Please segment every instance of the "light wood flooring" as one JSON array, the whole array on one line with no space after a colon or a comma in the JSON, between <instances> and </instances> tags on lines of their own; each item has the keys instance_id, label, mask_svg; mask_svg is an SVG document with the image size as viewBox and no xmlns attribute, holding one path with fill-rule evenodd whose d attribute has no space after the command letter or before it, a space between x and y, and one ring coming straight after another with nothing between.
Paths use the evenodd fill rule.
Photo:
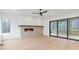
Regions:
<instances>
[{"instance_id":1,"label":"light wood flooring","mask_svg":"<svg viewBox=\"0 0 79 59\"><path fill-rule=\"evenodd\" d=\"M79 41L68 40L66 39L59 38L53 37L39 36L39 37L25 38L19 39L15 39L3 41L3 44L5 45L1 46L0 45L0 49L3 50L78 50L79 48Z\"/></svg>"}]
</instances>

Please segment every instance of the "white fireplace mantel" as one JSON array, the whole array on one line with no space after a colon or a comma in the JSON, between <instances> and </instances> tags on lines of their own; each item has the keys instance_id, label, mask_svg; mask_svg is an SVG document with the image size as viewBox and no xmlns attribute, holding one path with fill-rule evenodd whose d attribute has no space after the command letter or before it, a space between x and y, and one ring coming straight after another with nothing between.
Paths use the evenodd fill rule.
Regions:
<instances>
[{"instance_id":1,"label":"white fireplace mantel","mask_svg":"<svg viewBox=\"0 0 79 59\"><path fill-rule=\"evenodd\" d=\"M19 27L42 27L44 26L32 25L19 25Z\"/></svg>"}]
</instances>

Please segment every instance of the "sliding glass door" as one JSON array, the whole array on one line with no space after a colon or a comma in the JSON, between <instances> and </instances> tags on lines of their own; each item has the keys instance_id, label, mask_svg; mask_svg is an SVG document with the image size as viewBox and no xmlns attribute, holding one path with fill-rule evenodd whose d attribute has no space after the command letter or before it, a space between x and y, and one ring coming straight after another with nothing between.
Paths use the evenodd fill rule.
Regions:
<instances>
[{"instance_id":1,"label":"sliding glass door","mask_svg":"<svg viewBox=\"0 0 79 59\"><path fill-rule=\"evenodd\" d=\"M68 18L70 19L66 19L53 21L49 22L52 24L50 24L51 28L51 32L50 30L51 35L57 36L58 37L62 37L66 38L79 40L79 18Z\"/></svg>"},{"instance_id":2,"label":"sliding glass door","mask_svg":"<svg viewBox=\"0 0 79 59\"><path fill-rule=\"evenodd\" d=\"M69 38L74 39L78 39L79 41L79 18L75 18L67 20L69 21L68 24L68 30L69 34L68 32Z\"/></svg>"},{"instance_id":3,"label":"sliding glass door","mask_svg":"<svg viewBox=\"0 0 79 59\"><path fill-rule=\"evenodd\" d=\"M57 21L53 21L55 22L51 22L51 33L50 34L54 36L57 36Z\"/></svg>"},{"instance_id":4,"label":"sliding glass door","mask_svg":"<svg viewBox=\"0 0 79 59\"><path fill-rule=\"evenodd\" d=\"M67 20L63 19L64 20L59 20L58 23L58 36L61 37L66 37L67 39Z\"/></svg>"}]
</instances>

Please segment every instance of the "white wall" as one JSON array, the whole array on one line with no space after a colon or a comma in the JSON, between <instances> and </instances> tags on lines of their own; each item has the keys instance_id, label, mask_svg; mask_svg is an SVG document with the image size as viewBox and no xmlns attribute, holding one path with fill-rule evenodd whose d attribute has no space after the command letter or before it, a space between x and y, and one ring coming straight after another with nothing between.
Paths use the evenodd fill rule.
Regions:
<instances>
[{"instance_id":1,"label":"white wall","mask_svg":"<svg viewBox=\"0 0 79 59\"><path fill-rule=\"evenodd\" d=\"M45 23L43 23L44 27L43 32L44 30L43 34L47 36L49 36L49 21L58 20L68 18L72 17L76 17L79 16L79 13L71 13L69 14L57 15L56 14L53 18L46 20L42 21Z\"/></svg>"},{"instance_id":2,"label":"white wall","mask_svg":"<svg viewBox=\"0 0 79 59\"><path fill-rule=\"evenodd\" d=\"M44 25L43 30L43 35L48 36L49 36L49 20L43 20L43 27Z\"/></svg>"},{"instance_id":3,"label":"white wall","mask_svg":"<svg viewBox=\"0 0 79 59\"><path fill-rule=\"evenodd\" d=\"M42 26L43 24L42 25L42 20L38 18L32 17L32 16L20 15L19 18L20 24L25 25L38 25Z\"/></svg>"},{"instance_id":4,"label":"white wall","mask_svg":"<svg viewBox=\"0 0 79 59\"><path fill-rule=\"evenodd\" d=\"M1 17L8 17L6 18L10 19L11 25L11 32L9 33L4 33L0 35L2 35L4 39L9 39L20 38L21 36L20 26L19 28L18 25L38 25L42 26L42 20L37 18L32 17L24 15L18 15L12 14L8 14L4 13L6 14L1 14ZM0 32L1 34L1 29Z\"/></svg>"},{"instance_id":5,"label":"white wall","mask_svg":"<svg viewBox=\"0 0 79 59\"><path fill-rule=\"evenodd\" d=\"M1 16L0 18L0 36L1 34Z\"/></svg>"}]
</instances>

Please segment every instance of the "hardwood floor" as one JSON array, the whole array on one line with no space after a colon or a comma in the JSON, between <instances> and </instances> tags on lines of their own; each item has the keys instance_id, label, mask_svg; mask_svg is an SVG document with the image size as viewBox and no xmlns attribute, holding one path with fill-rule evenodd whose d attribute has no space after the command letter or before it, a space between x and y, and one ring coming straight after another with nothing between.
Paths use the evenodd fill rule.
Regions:
<instances>
[{"instance_id":1,"label":"hardwood floor","mask_svg":"<svg viewBox=\"0 0 79 59\"><path fill-rule=\"evenodd\" d=\"M29 38L15 39L3 41L3 43L4 45L0 47L1 50L78 50L79 48L79 41L77 41L69 40L60 38L52 37L48 37L42 36L40 37L35 37Z\"/></svg>"}]
</instances>

